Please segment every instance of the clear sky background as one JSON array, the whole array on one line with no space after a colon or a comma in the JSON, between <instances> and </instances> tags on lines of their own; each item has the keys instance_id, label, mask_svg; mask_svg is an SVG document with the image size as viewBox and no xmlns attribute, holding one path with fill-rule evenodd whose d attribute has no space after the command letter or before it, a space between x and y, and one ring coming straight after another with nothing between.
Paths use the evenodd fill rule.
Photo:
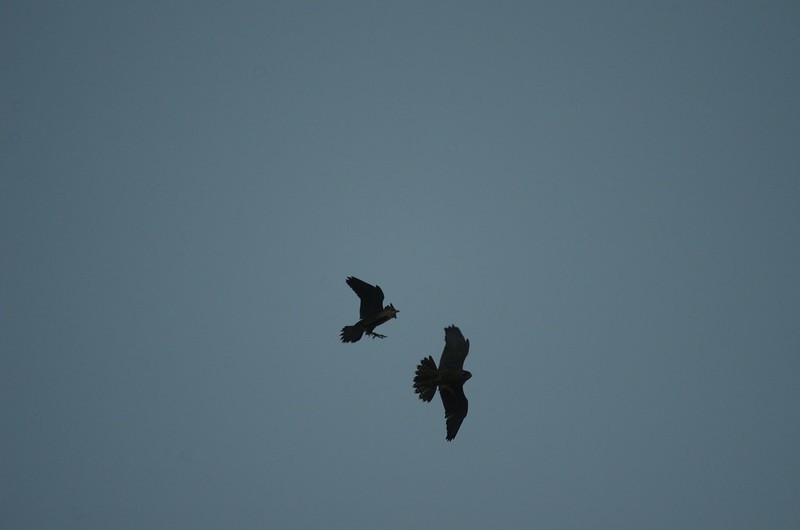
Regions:
<instances>
[{"instance_id":1,"label":"clear sky background","mask_svg":"<svg viewBox=\"0 0 800 530\"><path fill-rule=\"evenodd\" d=\"M800 8L798 2L11 2L0 5L0 429L0 526L5 529L338 528L744 529L800 527ZM423 355L441 355L445 326L453 323L470 339L469 413L455 441L446 443L442 402L422 403L411 390L414 367ZM338 330L358 319L358 300L344 282L350 274L379 285L401 314L380 329L389 338L341 345Z\"/></svg>"}]
</instances>

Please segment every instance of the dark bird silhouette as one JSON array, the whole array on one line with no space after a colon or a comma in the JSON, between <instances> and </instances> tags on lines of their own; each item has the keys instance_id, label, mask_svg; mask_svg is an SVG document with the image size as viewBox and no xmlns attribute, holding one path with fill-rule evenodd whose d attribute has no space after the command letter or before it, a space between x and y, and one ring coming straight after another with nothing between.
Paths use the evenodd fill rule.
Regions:
<instances>
[{"instance_id":1,"label":"dark bird silhouette","mask_svg":"<svg viewBox=\"0 0 800 530\"><path fill-rule=\"evenodd\" d=\"M360 320L352 326L345 326L341 331L341 342L358 342L364 333L372 337L385 338L385 336L374 332L375 328L393 318L397 318L396 316L399 311L395 309L393 305L383 306L384 294L380 287L371 285L355 277L348 277L346 281L360 299Z\"/></svg>"},{"instance_id":2,"label":"dark bird silhouette","mask_svg":"<svg viewBox=\"0 0 800 530\"><path fill-rule=\"evenodd\" d=\"M414 390L424 402L431 402L438 386L444 408L446 421L446 441L453 441L468 411L468 401L463 390L464 383L472 377L471 373L463 369L463 363L469 352L469 340L465 339L462 333L458 327L451 325L445 329L445 346L441 356L438 370L432 356L424 357L417 366L414 381Z\"/></svg>"}]
</instances>

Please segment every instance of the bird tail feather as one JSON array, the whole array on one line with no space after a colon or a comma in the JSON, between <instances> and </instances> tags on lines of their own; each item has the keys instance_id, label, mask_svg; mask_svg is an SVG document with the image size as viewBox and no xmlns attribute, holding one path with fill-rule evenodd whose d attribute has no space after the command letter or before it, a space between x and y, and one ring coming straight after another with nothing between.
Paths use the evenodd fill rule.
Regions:
<instances>
[{"instance_id":1,"label":"bird tail feather","mask_svg":"<svg viewBox=\"0 0 800 530\"><path fill-rule=\"evenodd\" d=\"M435 394L437 386L436 380L437 370L435 362L431 356L422 359L416 369L414 380L414 391L418 394L420 399L429 403Z\"/></svg>"},{"instance_id":2,"label":"bird tail feather","mask_svg":"<svg viewBox=\"0 0 800 530\"><path fill-rule=\"evenodd\" d=\"M364 330L361 326L354 325L352 326L345 326L341 331L341 341L345 343L352 343L356 342L360 340L363 334Z\"/></svg>"}]
</instances>

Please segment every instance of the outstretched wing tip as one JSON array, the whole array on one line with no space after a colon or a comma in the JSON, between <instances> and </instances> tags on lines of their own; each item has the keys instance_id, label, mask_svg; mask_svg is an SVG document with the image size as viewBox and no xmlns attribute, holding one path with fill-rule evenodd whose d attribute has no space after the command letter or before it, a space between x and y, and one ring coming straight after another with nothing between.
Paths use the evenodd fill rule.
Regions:
<instances>
[{"instance_id":1,"label":"outstretched wing tip","mask_svg":"<svg viewBox=\"0 0 800 530\"><path fill-rule=\"evenodd\" d=\"M448 386L443 393L441 387L439 393L444 406L446 425L446 437L447 441L452 441L456 436L468 412L468 400L463 391L463 385L457 386Z\"/></svg>"},{"instance_id":2,"label":"outstretched wing tip","mask_svg":"<svg viewBox=\"0 0 800 530\"><path fill-rule=\"evenodd\" d=\"M372 285L354 276L349 276L346 281L347 285L352 289L361 301L359 313L361 318L367 318L376 314L383 309L383 300L384 296L380 287Z\"/></svg>"}]
</instances>

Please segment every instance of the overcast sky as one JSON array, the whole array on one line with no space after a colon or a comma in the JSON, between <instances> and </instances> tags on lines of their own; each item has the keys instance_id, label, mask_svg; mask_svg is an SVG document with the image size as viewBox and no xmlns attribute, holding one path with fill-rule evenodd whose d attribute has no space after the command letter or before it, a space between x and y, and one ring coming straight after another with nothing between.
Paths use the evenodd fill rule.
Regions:
<instances>
[{"instance_id":1,"label":"overcast sky","mask_svg":"<svg viewBox=\"0 0 800 530\"><path fill-rule=\"evenodd\" d=\"M0 462L0 526L5 529L340 528L781 529L800 528L800 6L797 2L10 2L0 5ZM454 442L446 442L442 402L423 403L413 394L412 379L419 358L441 355L448 324L457 324L470 341L469 413ZM400 314L378 330L389 337L342 345L338 330L358 319L358 299L344 282L350 274L380 286Z\"/></svg>"}]
</instances>

